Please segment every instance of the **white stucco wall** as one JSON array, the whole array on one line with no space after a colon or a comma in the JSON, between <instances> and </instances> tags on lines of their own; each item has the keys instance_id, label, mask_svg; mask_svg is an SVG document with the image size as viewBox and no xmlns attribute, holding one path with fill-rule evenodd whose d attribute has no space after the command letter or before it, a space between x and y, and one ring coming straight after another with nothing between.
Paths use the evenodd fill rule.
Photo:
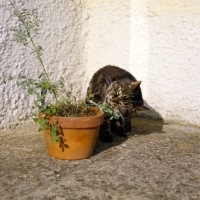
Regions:
<instances>
[{"instance_id":1,"label":"white stucco wall","mask_svg":"<svg viewBox=\"0 0 200 200\"><path fill-rule=\"evenodd\" d=\"M88 14L89 18L88 25L89 32L86 46L87 56L87 69L86 78L88 82L96 70L106 65L110 64L127 68L129 67L129 63L130 49L129 51L130 43L130 1L128 0L88 0L87 2Z\"/></svg>"},{"instance_id":2,"label":"white stucco wall","mask_svg":"<svg viewBox=\"0 0 200 200\"><path fill-rule=\"evenodd\" d=\"M196 0L187 1L185 0L162 0L158 1L154 0L137 0L131 2L131 30L130 59L130 71L139 79L143 80L142 86L144 98L148 104L155 112L151 112L155 116L160 116L164 119L178 121L184 123L188 123L200 125L200 55L200 1Z\"/></svg>"},{"instance_id":3,"label":"white stucco wall","mask_svg":"<svg viewBox=\"0 0 200 200\"><path fill-rule=\"evenodd\" d=\"M26 7L38 7L42 21L40 45L45 49L44 56L45 64L53 79L63 76L69 81L79 86L82 94L85 94L90 79L95 71L104 66L110 64L118 66L128 70L139 80L143 81L141 86L146 104L153 110L148 116L155 117L161 117L166 120L173 120L185 123L199 125L200 117L199 109L200 105L200 69L199 65L200 43L200 1L196 0L187 1L183 0L108 0L58 0L28 1L18 0L18 5L22 4ZM39 66L26 50L15 43L9 31L10 26L16 24L9 12L4 8L0 6L0 73L5 72L14 75L20 72L33 75L38 72ZM0 85L0 111L0 128L6 127L10 124L14 124L19 120L26 120L30 115L30 105L31 103L21 90L12 83L5 85ZM1 4L5 0L0 0Z\"/></svg>"}]
</instances>

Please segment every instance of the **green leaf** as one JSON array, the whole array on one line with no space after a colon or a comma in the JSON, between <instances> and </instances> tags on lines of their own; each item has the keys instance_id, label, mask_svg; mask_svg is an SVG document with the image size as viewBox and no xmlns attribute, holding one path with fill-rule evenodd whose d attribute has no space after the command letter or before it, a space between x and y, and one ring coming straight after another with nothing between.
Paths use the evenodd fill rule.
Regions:
<instances>
[{"instance_id":1,"label":"green leaf","mask_svg":"<svg viewBox=\"0 0 200 200\"><path fill-rule=\"evenodd\" d=\"M37 49L40 51L44 51L42 47L39 45L38 44Z\"/></svg>"},{"instance_id":2,"label":"green leaf","mask_svg":"<svg viewBox=\"0 0 200 200\"><path fill-rule=\"evenodd\" d=\"M38 132L40 132L44 130L40 127L39 126Z\"/></svg>"},{"instance_id":3,"label":"green leaf","mask_svg":"<svg viewBox=\"0 0 200 200\"><path fill-rule=\"evenodd\" d=\"M50 128L48 123L47 122L44 126L44 127L46 130Z\"/></svg>"},{"instance_id":4,"label":"green leaf","mask_svg":"<svg viewBox=\"0 0 200 200\"><path fill-rule=\"evenodd\" d=\"M56 108L52 108L52 114L55 114L56 112Z\"/></svg>"},{"instance_id":5,"label":"green leaf","mask_svg":"<svg viewBox=\"0 0 200 200\"><path fill-rule=\"evenodd\" d=\"M89 94L88 96L89 98L93 98L95 96L93 94Z\"/></svg>"},{"instance_id":6,"label":"green leaf","mask_svg":"<svg viewBox=\"0 0 200 200\"><path fill-rule=\"evenodd\" d=\"M32 117L33 121L37 123L38 122L38 118L33 118Z\"/></svg>"},{"instance_id":7,"label":"green leaf","mask_svg":"<svg viewBox=\"0 0 200 200\"><path fill-rule=\"evenodd\" d=\"M34 105L37 107L41 106L37 103L40 101L34 101Z\"/></svg>"},{"instance_id":8,"label":"green leaf","mask_svg":"<svg viewBox=\"0 0 200 200\"><path fill-rule=\"evenodd\" d=\"M8 79L9 80L13 80L13 77L10 75Z\"/></svg>"},{"instance_id":9,"label":"green leaf","mask_svg":"<svg viewBox=\"0 0 200 200\"><path fill-rule=\"evenodd\" d=\"M32 95L33 93L33 88L28 88L27 93L28 91L28 94Z\"/></svg>"},{"instance_id":10,"label":"green leaf","mask_svg":"<svg viewBox=\"0 0 200 200\"><path fill-rule=\"evenodd\" d=\"M45 73L41 73L38 77L40 79L44 74Z\"/></svg>"},{"instance_id":11,"label":"green leaf","mask_svg":"<svg viewBox=\"0 0 200 200\"><path fill-rule=\"evenodd\" d=\"M25 79L27 77L25 75L21 75L20 74L19 79Z\"/></svg>"},{"instance_id":12,"label":"green leaf","mask_svg":"<svg viewBox=\"0 0 200 200\"><path fill-rule=\"evenodd\" d=\"M45 114L48 114L46 115L51 114L51 110L50 109L47 109L45 110Z\"/></svg>"}]
</instances>

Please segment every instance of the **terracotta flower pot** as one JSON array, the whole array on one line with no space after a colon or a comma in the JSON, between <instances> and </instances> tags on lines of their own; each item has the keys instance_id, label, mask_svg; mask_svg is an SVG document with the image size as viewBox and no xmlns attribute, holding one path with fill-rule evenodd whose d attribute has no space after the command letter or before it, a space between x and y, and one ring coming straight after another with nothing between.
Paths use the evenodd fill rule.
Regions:
<instances>
[{"instance_id":1,"label":"terracotta flower pot","mask_svg":"<svg viewBox=\"0 0 200 200\"><path fill-rule=\"evenodd\" d=\"M55 124L56 122L59 128L60 141L58 142L51 143L50 138L49 130L44 130L44 135L48 152L50 156L61 159L74 160L87 158L91 156L93 152L95 143L97 138L100 126L103 122L104 117L104 113L102 111L98 111L97 115L96 116L86 117L64 117L54 116L50 117L50 124Z\"/></svg>"}]
</instances>

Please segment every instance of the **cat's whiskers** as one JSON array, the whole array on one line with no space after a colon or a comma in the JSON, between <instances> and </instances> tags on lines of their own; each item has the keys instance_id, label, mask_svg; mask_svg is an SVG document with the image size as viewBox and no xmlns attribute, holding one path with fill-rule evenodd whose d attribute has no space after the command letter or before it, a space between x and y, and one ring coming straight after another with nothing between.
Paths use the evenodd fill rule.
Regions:
<instances>
[{"instance_id":1,"label":"cat's whiskers","mask_svg":"<svg viewBox=\"0 0 200 200\"><path fill-rule=\"evenodd\" d=\"M109 95L109 93L108 93L105 98L104 101L105 102L109 103L110 99L108 97ZM107 100L109 99L109 101Z\"/></svg>"},{"instance_id":2,"label":"cat's whiskers","mask_svg":"<svg viewBox=\"0 0 200 200\"><path fill-rule=\"evenodd\" d=\"M111 100L111 95L109 94L113 91L108 92L108 93L105 98L104 101L104 102L111 103L110 98Z\"/></svg>"}]
</instances>

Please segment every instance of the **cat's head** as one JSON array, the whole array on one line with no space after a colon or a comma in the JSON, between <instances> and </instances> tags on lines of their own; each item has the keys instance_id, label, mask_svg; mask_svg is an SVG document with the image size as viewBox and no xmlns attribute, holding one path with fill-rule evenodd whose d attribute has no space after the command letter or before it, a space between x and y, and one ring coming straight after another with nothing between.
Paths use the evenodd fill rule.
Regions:
<instances>
[{"instance_id":1,"label":"cat's head","mask_svg":"<svg viewBox=\"0 0 200 200\"><path fill-rule=\"evenodd\" d=\"M133 112L140 111L145 111L150 110L144 106L143 103L142 95L140 87L141 81L134 81L134 82L127 79L123 79L121 80L112 82L108 88L107 87L107 92L106 101L111 103L112 106L120 111L122 115L128 116L129 115Z\"/></svg>"}]
</instances>

